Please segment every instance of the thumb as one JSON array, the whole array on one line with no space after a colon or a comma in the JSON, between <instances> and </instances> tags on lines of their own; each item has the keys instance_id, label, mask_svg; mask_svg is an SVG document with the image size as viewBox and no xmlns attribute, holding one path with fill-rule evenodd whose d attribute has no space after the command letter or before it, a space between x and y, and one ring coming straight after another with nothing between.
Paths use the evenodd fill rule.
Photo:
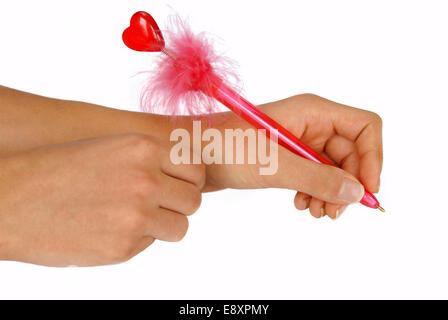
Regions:
<instances>
[{"instance_id":1,"label":"thumb","mask_svg":"<svg viewBox=\"0 0 448 320\"><path fill-rule=\"evenodd\" d=\"M296 155L290 152L279 153L278 171L273 175L269 176L264 176L268 185L273 187L290 189L303 192L324 201L343 205L358 202L361 200L364 194L364 187L353 175L339 168L314 162Z\"/></svg>"}]
</instances>

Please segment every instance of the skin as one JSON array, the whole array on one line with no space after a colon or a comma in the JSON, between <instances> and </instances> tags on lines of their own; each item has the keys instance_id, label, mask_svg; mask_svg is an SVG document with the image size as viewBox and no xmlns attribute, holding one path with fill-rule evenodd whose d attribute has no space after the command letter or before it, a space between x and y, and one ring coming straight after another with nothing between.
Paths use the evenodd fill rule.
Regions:
<instances>
[{"instance_id":1,"label":"skin","mask_svg":"<svg viewBox=\"0 0 448 320\"><path fill-rule=\"evenodd\" d=\"M4 87L0 87L0 192L0 259L21 261L52 266L112 264L127 260L149 246L155 240L178 241L184 236L188 226L187 215L192 214L200 205L200 193L228 188L245 189L268 188L284 188L298 191L293 202L298 210L310 210L311 215L317 218L327 215L335 220L352 201L341 200L339 196L344 179L359 181L372 192L378 192L382 162L382 120L376 113L339 104L311 94L300 95L259 106L262 110L313 148L335 163L341 168L318 164L297 156L279 146L279 164L277 173L270 176L258 175L259 164L172 165L169 159L170 142L169 135L176 127L192 131L192 118L180 116L175 122L164 116L118 110L81 102L45 98ZM223 132L227 128L251 128L231 112L214 115L213 127ZM202 130L209 127L209 121L203 120Z\"/></svg>"},{"instance_id":2,"label":"skin","mask_svg":"<svg viewBox=\"0 0 448 320\"><path fill-rule=\"evenodd\" d=\"M79 265L84 266L118 263L127 260L151 244L155 238L166 241L179 241L185 234L188 227L187 216L195 212L201 203L201 190L205 182L205 169L203 165L173 165L169 160L169 149L165 142L153 137L139 134L124 134L102 138L94 138L61 144L39 147L2 160L2 180L9 184L1 184L0 190L2 207L0 213L0 231L3 241L3 258L13 260L53 266Z\"/></svg>"}]
</instances>

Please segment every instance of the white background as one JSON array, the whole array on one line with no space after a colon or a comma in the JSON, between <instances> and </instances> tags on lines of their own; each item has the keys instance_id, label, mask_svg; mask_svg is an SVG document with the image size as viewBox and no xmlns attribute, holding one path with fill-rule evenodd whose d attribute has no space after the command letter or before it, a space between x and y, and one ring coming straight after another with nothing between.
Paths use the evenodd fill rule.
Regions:
<instances>
[{"instance_id":1,"label":"white background","mask_svg":"<svg viewBox=\"0 0 448 320\"><path fill-rule=\"evenodd\" d=\"M448 298L448 219L446 203L447 155L448 5L445 1L150 1L0 1L0 84L48 96L86 101L123 109L138 110L134 73L149 68L152 54L132 52L122 44L121 34L135 10L149 11L163 27L166 16L174 12L189 17L194 31L207 30L222 39L229 56L239 62L246 96L254 103L264 103L308 91L339 102L377 112L384 120L384 166L381 191L378 196L388 213L382 214L358 205L349 208L339 220L314 219L307 213L297 212L293 205L294 192L284 190L238 191L230 190L205 195L201 209L191 218L189 232L181 243L157 242L131 261L118 265L89 268L49 268L13 262L0 262L0 298L284 298Z\"/></svg>"}]
</instances>

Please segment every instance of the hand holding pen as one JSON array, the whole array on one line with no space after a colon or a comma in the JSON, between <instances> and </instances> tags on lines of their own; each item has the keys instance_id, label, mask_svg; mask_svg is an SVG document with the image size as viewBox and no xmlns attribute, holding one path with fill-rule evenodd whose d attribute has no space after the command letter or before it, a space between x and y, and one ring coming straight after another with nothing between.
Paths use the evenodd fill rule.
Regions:
<instances>
[{"instance_id":1,"label":"hand holding pen","mask_svg":"<svg viewBox=\"0 0 448 320\"><path fill-rule=\"evenodd\" d=\"M152 74L143 90L142 97L142 109L152 111L155 104L174 115L185 107L188 114L196 114L213 113L215 101L218 101L257 129L264 129L267 136L271 137L275 133L277 143L297 155L317 163L332 166L336 164L312 148L282 125L245 99L230 85L228 79L236 75L226 63L228 59L216 53L211 42L202 33L196 35L190 30L188 25L179 18L175 19L173 30L169 31L171 37L170 45L167 49L164 37L156 22L147 12L139 11L132 16L130 26L126 28L122 35L124 43L130 48L137 51L161 52L165 55L160 57ZM359 202L368 207L384 211L375 196L366 187L358 188ZM359 141L369 139L367 132L372 129L372 123L380 123L380 119L376 115L375 120L364 125L356 137L349 136L359 147ZM349 194L359 183L353 179L346 179L341 186L340 195ZM356 153L361 159L371 157L371 150L365 150L362 146ZM351 121L348 125L358 128L361 124ZM347 138L347 136L336 131L340 138ZM332 123L328 123L327 129L332 131ZM353 119L347 118L348 123Z\"/></svg>"}]
</instances>

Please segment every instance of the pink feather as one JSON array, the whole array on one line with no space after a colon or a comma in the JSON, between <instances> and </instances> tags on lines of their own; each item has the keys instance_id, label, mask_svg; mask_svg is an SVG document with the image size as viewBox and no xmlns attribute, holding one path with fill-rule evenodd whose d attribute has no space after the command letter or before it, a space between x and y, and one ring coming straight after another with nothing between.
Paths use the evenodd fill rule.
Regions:
<instances>
[{"instance_id":1,"label":"pink feather","mask_svg":"<svg viewBox=\"0 0 448 320\"><path fill-rule=\"evenodd\" d=\"M166 32L169 55L162 54L157 58L154 70L149 72L149 76L142 90L140 100L141 110L148 112L175 115L193 115L210 114L222 110L220 104L212 97L213 86L222 82L231 87L231 82L238 83L238 76L233 70L236 64L231 60L215 52L212 41L204 33L194 34L186 22L175 16L170 22L170 29Z\"/></svg>"}]
</instances>

